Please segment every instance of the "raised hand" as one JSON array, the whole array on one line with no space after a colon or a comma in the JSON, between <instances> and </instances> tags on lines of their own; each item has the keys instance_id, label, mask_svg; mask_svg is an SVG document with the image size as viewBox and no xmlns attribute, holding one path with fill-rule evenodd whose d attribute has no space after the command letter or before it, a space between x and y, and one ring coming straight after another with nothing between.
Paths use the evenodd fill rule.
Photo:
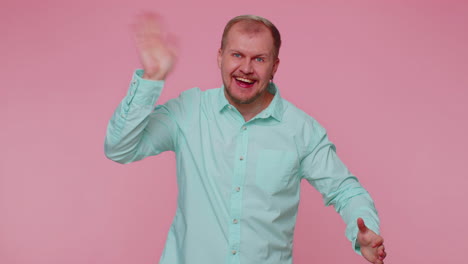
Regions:
<instances>
[{"instance_id":1,"label":"raised hand","mask_svg":"<svg viewBox=\"0 0 468 264\"><path fill-rule=\"evenodd\" d=\"M136 22L133 26L135 37L136 45L144 72L143 78L154 80L164 80L171 71L175 63L176 57L174 46L169 43L167 35L162 31L160 19L155 13L146 13L138 16Z\"/></svg>"},{"instance_id":2,"label":"raised hand","mask_svg":"<svg viewBox=\"0 0 468 264\"><path fill-rule=\"evenodd\" d=\"M357 223L359 230L357 238L357 242L361 248L361 252L364 258L370 262L376 264L384 264L383 260L385 259L386 255L385 249L383 243L383 238L371 230L367 228L362 218L358 218Z\"/></svg>"}]
</instances>

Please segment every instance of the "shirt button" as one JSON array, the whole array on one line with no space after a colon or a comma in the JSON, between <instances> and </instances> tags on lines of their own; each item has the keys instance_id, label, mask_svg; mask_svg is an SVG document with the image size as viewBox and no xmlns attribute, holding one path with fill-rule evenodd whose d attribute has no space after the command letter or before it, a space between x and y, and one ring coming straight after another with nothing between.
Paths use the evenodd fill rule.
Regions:
<instances>
[{"instance_id":1,"label":"shirt button","mask_svg":"<svg viewBox=\"0 0 468 264\"><path fill-rule=\"evenodd\" d=\"M234 256L237 252L236 250L232 250L231 252Z\"/></svg>"},{"instance_id":2,"label":"shirt button","mask_svg":"<svg viewBox=\"0 0 468 264\"><path fill-rule=\"evenodd\" d=\"M136 85L136 81L132 81L132 84L133 86Z\"/></svg>"},{"instance_id":3,"label":"shirt button","mask_svg":"<svg viewBox=\"0 0 468 264\"><path fill-rule=\"evenodd\" d=\"M243 156L239 156L241 157L239 158L241 161L245 159L244 158Z\"/></svg>"},{"instance_id":4,"label":"shirt button","mask_svg":"<svg viewBox=\"0 0 468 264\"><path fill-rule=\"evenodd\" d=\"M125 114L121 114L121 117L125 118Z\"/></svg>"},{"instance_id":5,"label":"shirt button","mask_svg":"<svg viewBox=\"0 0 468 264\"><path fill-rule=\"evenodd\" d=\"M228 105L228 109L230 109L231 111L232 107L231 105L230 105Z\"/></svg>"},{"instance_id":6,"label":"shirt button","mask_svg":"<svg viewBox=\"0 0 468 264\"><path fill-rule=\"evenodd\" d=\"M240 187L236 187L235 189L237 193L238 192L240 191Z\"/></svg>"},{"instance_id":7,"label":"shirt button","mask_svg":"<svg viewBox=\"0 0 468 264\"><path fill-rule=\"evenodd\" d=\"M242 126L242 130L246 130L248 128L246 126Z\"/></svg>"},{"instance_id":8,"label":"shirt button","mask_svg":"<svg viewBox=\"0 0 468 264\"><path fill-rule=\"evenodd\" d=\"M233 221L234 224L237 224L238 222L237 218L236 220L235 218Z\"/></svg>"}]
</instances>

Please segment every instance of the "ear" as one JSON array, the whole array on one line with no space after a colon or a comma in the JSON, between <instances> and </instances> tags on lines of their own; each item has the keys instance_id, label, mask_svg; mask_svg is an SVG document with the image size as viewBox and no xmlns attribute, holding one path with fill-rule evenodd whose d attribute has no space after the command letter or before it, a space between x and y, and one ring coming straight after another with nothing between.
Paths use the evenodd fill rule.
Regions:
<instances>
[{"instance_id":1,"label":"ear","mask_svg":"<svg viewBox=\"0 0 468 264\"><path fill-rule=\"evenodd\" d=\"M276 58L275 63L274 63L272 71L273 75L275 74L278 68L280 61L280 59L278 58Z\"/></svg>"},{"instance_id":2,"label":"ear","mask_svg":"<svg viewBox=\"0 0 468 264\"><path fill-rule=\"evenodd\" d=\"M218 50L217 58L218 68L221 69L222 59L222 54L223 52L221 48Z\"/></svg>"}]
</instances>

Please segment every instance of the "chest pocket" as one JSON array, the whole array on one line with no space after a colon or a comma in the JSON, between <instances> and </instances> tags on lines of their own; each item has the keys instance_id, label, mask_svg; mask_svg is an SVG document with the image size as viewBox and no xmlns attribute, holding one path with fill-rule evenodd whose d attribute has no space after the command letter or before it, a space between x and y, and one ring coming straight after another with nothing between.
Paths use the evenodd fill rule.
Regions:
<instances>
[{"instance_id":1,"label":"chest pocket","mask_svg":"<svg viewBox=\"0 0 468 264\"><path fill-rule=\"evenodd\" d=\"M268 193L272 194L280 192L286 189L297 173L298 163L295 152L278 150L264 149L259 152L256 169L256 175L255 182L258 187Z\"/></svg>"}]
</instances>

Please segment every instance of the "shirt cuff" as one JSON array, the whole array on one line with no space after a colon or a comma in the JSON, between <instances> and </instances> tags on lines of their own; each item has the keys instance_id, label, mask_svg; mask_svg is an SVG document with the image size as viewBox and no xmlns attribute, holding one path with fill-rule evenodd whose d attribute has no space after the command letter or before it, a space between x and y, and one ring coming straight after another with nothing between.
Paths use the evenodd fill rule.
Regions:
<instances>
[{"instance_id":1,"label":"shirt cuff","mask_svg":"<svg viewBox=\"0 0 468 264\"><path fill-rule=\"evenodd\" d=\"M127 95L125 100L127 105L133 104L138 105L154 105L161 93L164 85L164 80L158 80L158 81L143 79L142 77L144 72L142 69L138 69L134 72Z\"/></svg>"}]
</instances>

